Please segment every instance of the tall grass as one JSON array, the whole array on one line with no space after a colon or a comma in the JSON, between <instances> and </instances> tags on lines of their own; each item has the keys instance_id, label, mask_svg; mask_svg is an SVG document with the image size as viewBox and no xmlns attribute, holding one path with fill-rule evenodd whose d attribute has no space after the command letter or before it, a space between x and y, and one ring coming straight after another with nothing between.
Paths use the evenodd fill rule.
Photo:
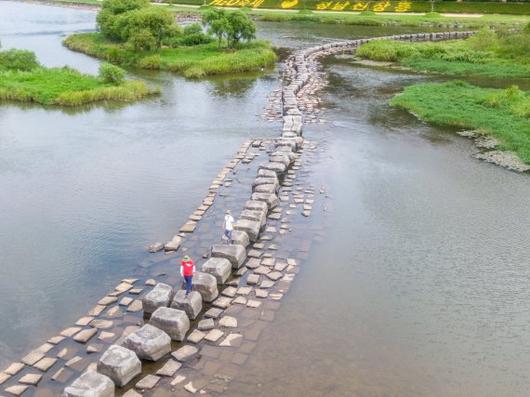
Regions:
<instances>
[{"instance_id":1,"label":"tall grass","mask_svg":"<svg viewBox=\"0 0 530 397\"><path fill-rule=\"evenodd\" d=\"M515 152L524 163L530 164L530 94L522 91L515 87L511 87L505 90L481 88L458 81L443 83L425 83L413 85L405 88L404 92L394 97L391 101L391 105L406 109L426 121L441 125L455 126L465 129L475 129L494 137L500 142L500 149Z\"/></svg>"},{"instance_id":2,"label":"tall grass","mask_svg":"<svg viewBox=\"0 0 530 397\"><path fill-rule=\"evenodd\" d=\"M530 34L524 33L502 35L488 30L484 30L466 40L438 42L419 42L415 43L384 40L377 40L362 45L357 51L358 57L379 61L388 61L395 62L415 70L440 73L451 75L473 75L508 78L519 77L525 78L530 77Z\"/></svg>"},{"instance_id":3,"label":"tall grass","mask_svg":"<svg viewBox=\"0 0 530 397\"><path fill-rule=\"evenodd\" d=\"M119 64L157 70L166 70L178 72L189 78L197 78L214 75L258 71L273 64L277 58L269 43L262 41L255 41L241 45L235 50L229 50L222 48L218 48L216 43L201 44L189 47L185 46L174 48L163 48L157 51L143 52L134 52L120 44L107 41L98 33L73 34L63 42L68 48Z\"/></svg>"}]
</instances>

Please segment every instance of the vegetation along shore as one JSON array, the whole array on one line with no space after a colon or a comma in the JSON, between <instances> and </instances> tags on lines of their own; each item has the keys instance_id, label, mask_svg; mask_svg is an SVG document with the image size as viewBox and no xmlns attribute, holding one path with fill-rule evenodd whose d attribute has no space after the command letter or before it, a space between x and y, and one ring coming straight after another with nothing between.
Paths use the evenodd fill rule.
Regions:
<instances>
[{"instance_id":1,"label":"vegetation along shore","mask_svg":"<svg viewBox=\"0 0 530 397\"><path fill-rule=\"evenodd\" d=\"M243 12L210 9L202 15L202 25L196 23L182 28L176 24L174 16L168 8L152 6L147 0L136 0L126 3L116 0L105 0L97 17L97 21L100 32L92 33L75 34L65 39L64 44L70 49L88 54L117 64L155 70L167 70L181 73L188 78L198 78L210 75L258 71L274 64L277 58L269 42L255 40L255 25Z\"/></svg>"},{"instance_id":2,"label":"vegetation along shore","mask_svg":"<svg viewBox=\"0 0 530 397\"><path fill-rule=\"evenodd\" d=\"M39 64L33 52L24 50L11 49L11 50L0 51L0 100L38 103L44 105L77 106L106 100L124 102L131 102L159 92L158 88L150 88L143 81L125 80L125 71L118 67L105 63L101 65L99 76L87 75L69 67L57 68L46 68Z\"/></svg>"}]
</instances>

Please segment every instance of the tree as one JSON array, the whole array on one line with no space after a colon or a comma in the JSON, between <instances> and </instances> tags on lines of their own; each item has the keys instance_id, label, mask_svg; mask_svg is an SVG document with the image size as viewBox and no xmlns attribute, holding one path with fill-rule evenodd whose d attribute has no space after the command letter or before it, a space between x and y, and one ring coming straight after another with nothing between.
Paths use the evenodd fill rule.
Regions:
<instances>
[{"instance_id":1,"label":"tree","mask_svg":"<svg viewBox=\"0 0 530 397\"><path fill-rule=\"evenodd\" d=\"M236 47L241 40L249 41L255 38L256 28L254 23L247 15L242 12L238 10L238 11L233 12L228 15L229 29L227 33L228 39L228 45L232 48Z\"/></svg>"},{"instance_id":2,"label":"tree","mask_svg":"<svg viewBox=\"0 0 530 397\"><path fill-rule=\"evenodd\" d=\"M102 7L96 18L97 24L102 34L109 38L117 40L119 39L119 32L116 31L114 24L118 16L127 12L144 8L149 6L149 0L103 0Z\"/></svg>"},{"instance_id":3,"label":"tree","mask_svg":"<svg viewBox=\"0 0 530 397\"><path fill-rule=\"evenodd\" d=\"M225 11L220 9L210 9L203 14L202 21L203 25L208 26L208 33L213 35L217 37L218 41L218 47L220 47L223 39L227 36L228 30L230 29L230 25Z\"/></svg>"}]
</instances>

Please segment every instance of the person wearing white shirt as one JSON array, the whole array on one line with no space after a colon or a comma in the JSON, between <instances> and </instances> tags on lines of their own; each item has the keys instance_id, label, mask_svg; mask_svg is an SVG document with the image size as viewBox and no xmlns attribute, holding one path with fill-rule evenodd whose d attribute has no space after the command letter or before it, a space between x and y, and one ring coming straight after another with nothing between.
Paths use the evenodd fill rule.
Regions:
<instances>
[{"instance_id":1,"label":"person wearing white shirt","mask_svg":"<svg viewBox=\"0 0 530 397\"><path fill-rule=\"evenodd\" d=\"M224 235L227 239L228 243L231 244L232 242L232 236L234 219L231 214L231 210L226 210L224 221Z\"/></svg>"}]
</instances>

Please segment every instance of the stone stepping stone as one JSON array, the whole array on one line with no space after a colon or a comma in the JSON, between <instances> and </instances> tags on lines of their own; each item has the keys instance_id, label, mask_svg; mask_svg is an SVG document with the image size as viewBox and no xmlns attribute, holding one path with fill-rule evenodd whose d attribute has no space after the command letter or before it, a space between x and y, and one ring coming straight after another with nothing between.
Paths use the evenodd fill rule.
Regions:
<instances>
[{"instance_id":1,"label":"stone stepping stone","mask_svg":"<svg viewBox=\"0 0 530 397\"><path fill-rule=\"evenodd\" d=\"M95 344L87 346L86 351L88 354L97 353L101 351L101 349L102 345L98 344Z\"/></svg>"},{"instance_id":2,"label":"stone stepping stone","mask_svg":"<svg viewBox=\"0 0 530 397\"><path fill-rule=\"evenodd\" d=\"M144 390L148 390L152 389L157 385L160 380L160 377L155 375L147 375L138 382L135 386L138 389Z\"/></svg>"},{"instance_id":3,"label":"stone stepping stone","mask_svg":"<svg viewBox=\"0 0 530 397\"><path fill-rule=\"evenodd\" d=\"M259 301L249 299L247 302L247 307L256 308L257 308L263 304Z\"/></svg>"},{"instance_id":4,"label":"stone stepping stone","mask_svg":"<svg viewBox=\"0 0 530 397\"><path fill-rule=\"evenodd\" d=\"M125 338L122 345L136 353L139 358L152 361L156 361L171 351L171 339L169 335L163 331L149 324L146 324L138 330L132 333Z\"/></svg>"},{"instance_id":5,"label":"stone stepping stone","mask_svg":"<svg viewBox=\"0 0 530 397\"><path fill-rule=\"evenodd\" d=\"M279 272L275 271L272 272L265 275L270 279L274 281L276 281L283 277L283 274Z\"/></svg>"},{"instance_id":6,"label":"stone stepping stone","mask_svg":"<svg viewBox=\"0 0 530 397\"><path fill-rule=\"evenodd\" d=\"M223 310L218 308L212 308L210 309L203 315L207 318L217 319L223 312Z\"/></svg>"},{"instance_id":7,"label":"stone stepping stone","mask_svg":"<svg viewBox=\"0 0 530 397\"><path fill-rule=\"evenodd\" d=\"M283 294L279 293L273 293L269 294L270 298L274 300L280 300L283 296Z\"/></svg>"},{"instance_id":8,"label":"stone stepping stone","mask_svg":"<svg viewBox=\"0 0 530 397\"><path fill-rule=\"evenodd\" d=\"M217 258L224 258L230 261L230 262L235 270L242 266L246 258L247 254L245 249L243 246L235 244L217 244L212 246L211 252L211 256Z\"/></svg>"},{"instance_id":9,"label":"stone stepping stone","mask_svg":"<svg viewBox=\"0 0 530 397\"><path fill-rule=\"evenodd\" d=\"M218 284L224 284L229 277L231 273L232 267L231 262L225 258L221 258L215 257L211 258L203 264L201 268L202 272L208 273L214 276Z\"/></svg>"},{"instance_id":10,"label":"stone stepping stone","mask_svg":"<svg viewBox=\"0 0 530 397\"><path fill-rule=\"evenodd\" d=\"M105 341L107 341L115 337L116 336L115 333L114 333L103 331L98 337L98 339Z\"/></svg>"},{"instance_id":11,"label":"stone stepping stone","mask_svg":"<svg viewBox=\"0 0 530 397\"><path fill-rule=\"evenodd\" d=\"M260 277L258 274L252 274L248 276L247 280L247 284L250 285L255 285L259 283Z\"/></svg>"},{"instance_id":12,"label":"stone stepping stone","mask_svg":"<svg viewBox=\"0 0 530 397\"><path fill-rule=\"evenodd\" d=\"M79 319L75 324L75 325L82 326L86 326L95 318L91 316L87 316Z\"/></svg>"},{"instance_id":13,"label":"stone stepping stone","mask_svg":"<svg viewBox=\"0 0 530 397\"><path fill-rule=\"evenodd\" d=\"M219 346L224 347L237 347L241 345L242 340L243 336L240 334L233 333L228 335L227 336L219 345Z\"/></svg>"},{"instance_id":14,"label":"stone stepping stone","mask_svg":"<svg viewBox=\"0 0 530 397\"><path fill-rule=\"evenodd\" d=\"M127 307L127 311L130 312L139 312L143 310L143 304L141 300L135 300Z\"/></svg>"},{"instance_id":15,"label":"stone stepping stone","mask_svg":"<svg viewBox=\"0 0 530 397\"><path fill-rule=\"evenodd\" d=\"M49 343L44 343L44 344L40 346L35 350L38 351L39 351L43 353L48 353L51 349L55 348L53 347L55 346Z\"/></svg>"},{"instance_id":16,"label":"stone stepping stone","mask_svg":"<svg viewBox=\"0 0 530 397\"><path fill-rule=\"evenodd\" d=\"M197 318L202 309L202 297L200 293L196 291L191 291L189 295L186 298L184 290L179 290L175 295L171 303L171 308L182 310L186 313L189 319L193 320Z\"/></svg>"},{"instance_id":17,"label":"stone stepping stone","mask_svg":"<svg viewBox=\"0 0 530 397\"><path fill-rule=\"evenodd\" d=\"M134 299L130 297L123 297L119 302L118 304L121 306L128 306Z\"/></svg>"},{"instance_id":18,"label":"stone stepping stone","mask_svg":"<svg viewBox=\"0 0 530 397\"><path fill-rule=\"evenodd\" d=\"M117 302L117 297L111 296L106 296L98 301L98 305L107 306L116 302Z\"/></svg>"},{"instance_id":19,"label":"stone stepping stone","mask_svg":"<svg viewBox=\"0 0 530 397\"><path fill-rule=\"evenodd\" d=\"M142 302L144 313L151 314L160 307L168 307L170 303L173 298L174 294L173 288L169 285L164 283L158 283L153 289L142 298Z\"/></svg>"},{"instance_id":20,"label":"stone stepping stone","mask_svg":"<svg viewBox=\"0 0 530 397\"><path fill-rule=\"evenodd\" d=\"M273 287L275 283L271 280L263 280L260 285L260 288L267 289L271 288Z\"/></svg>"},{"instance_id":21,"label":"stone stepping stone","mask_svg":"<svg viewBox=\"0 0 530 397\"><path fill-rule=\"evenodd\" d=\"M297 266L297 263L295 259L290 258L288 259L287 260L287 264L291 266Z\"/></svg>"},{"instance_id":22,"label":"stone stepping stone","mask_svg":"<svg viewBox=\"0 0 530 397\"><path fill-rule=\"evenodd\" d=\"M237 273L236 271L235 275L240 277L244 275L248 270L248 268L244 266L237 270Z\"/></svg>"},{"instance_id":23,"label":"stone stepping stone","mask_svg":"<svg viewBox=\"0 0 530 397\"><path fill-rule=\"evenodd\" d=\"M110 397L114 395L114 390L115 386L110 378L97 372L85 372L68 387L64 391L64 397L81 397L85 396L98 397Z\"/></svg>"},{"instance_id":24,"label":"stone stepping stone","mask_svg":"<svg viewBox=\"0 0 530 397\"><path fill-rule=\"evenodd\" d=\"M248 256L253 259L255 258L259 258L261 257L263 253L261 251L254 249L253 249L248 252ZM248 265L247 263L247 267L249 267Z\"/></svg>"},{"instance_id":25,"label":"stone stepping stone","mask_svg":"<svg viewBox=\"0 0 530 397\"><path fill-rule=\"evenodd\" d=\"M183 233L193 233L195 230L197 226L197 222L192 221L188 221L181 227L179 231ZM212 202L213 204L213 201Z\"/></svg>"},{"instance_id":26,"label":"stone stepping stone","mask_svg":"<svg viewBox=\"0 0 530 397\"><path fill-rule=\"evenodd\" d=\"M232 243L235 244L240 245L246 248L250 243L250 241L249 237L247 233L241 230L233 230L232 235Z\"/></svg>"},{"instance_id":27,"label":"stone stepping stone","mask_svg":"<svg viewBox=\"0 0 530 397\"><path fill-rule=\"evenodd\" d=\"M142 395L133 389L131 389L126 392L126 393L121 396L123 397L142 397Z\"/></svg>"},{"instance_id":28,"label":"stone stepping stone","mask_svg":"<svg viewBox=\"0 0 530 397\"><path fill-rule=\"evenodd\" d=\"M51 379L56 382L60 383L64 383L67 382L74 373L74 372L68 369L68 368L62 367L64 368L59 369L52 377Z\"/></svg>"},{"instance_id":29,"label":"stone stepping stone","mask_svg":"<svg viewBox=\"0 0 530 397\"><path fill-rule=\"evenodd\" d=\"M76 356L66 362L65 366L73 369L77 371L81 371L85 368L87 363L85 359L84 361L83 358L79 356Z\"/></svg>"},{"instance_id":30,"label":"stone stepping stone","mask_svg":"<svg viewBox=\"0 0 530 397\"><path fill-rule=\"evenodd\" d=\"M259 266L258 268L254 270L254 274L255 273L258 275L266 275L272 271L267 267L263 266Z\"/></svg>"},{"instance_id":31,"label":"stone stepping stone","mask_svg":"<svg viewBox=\"0 0 530 397\"><path fill-rule=\"evenodd\" d=\"M121 282L133 285L139 280L136 278L124 278L126 279L122 279Z\"/></svg>"},{"instance_id":32,"label":"stone stepping stone","mask_svg":"<svg viewBox=\"0 0 530 397\"><path fill-rule=\"evenodd\" d=\"M193 382L188 382L184 387L185 390L193 394L196 394L198 390L193 384Z\"/></svg>"},{"instance_id":33,"label":"stone stepping stone","mask_svg":"<svg viewBox=\"0 0 530 397\"><path fill-rule=\"evenodd\" d=\"M4 384L7 380L9 380L12 376L3 372L1 373L0 374L0 385Z\"/></svg>"},{"instance_id":34,"label":"stone stepping stone","mask_svg":"<svg viewBox=\"0 0 530 397\"><path fill-rule=\"evenodd\" d=\"M35 350L23 357L21 361L25 364L31 366L33 365L45 357L45 354L36 350Z\"/></svg>"},{"instance_id":35,"label":"stone stepping stone","mask_svg":"<svg viewBox=\"0 0 530 397\"><path fill-rule=\"evenodd\" d=\"M115 287L115 291L119 293L120 294L128 291L133 288L133 285L129 283L125 282L121 282L118 286Z\"/></svg>"},{"instance_id":36,"label":"stone stepping stone","mask_svg":"<svg viewBox=\"0 0 530 397\"><path fill-rule=\"evenodd\" d=\"M233 287L226 287L221 293L221 295L228 297L233 298L236 294L237 289Z\"/></svg>"},{"instance_id":37,"label":"stone stepping stone","mask_svg":"<svg viewBox=\"0 0 530 397\"><path fill-rule=\"evenodd\" d=\"M267 298L269 294L269 292L265 290L260 289L256 289L255 292L256 297L259 298Z\"/></svg>"},{"instance_id":38,"label":"stone stepping stone","mask_svg":"<svg viewBox=\"0 0 530 397\"><path fill-rule=\"evenodd\" d=\"M24 385L12 385L14 386L7 387L4 391L14 396L19 396L23 394L28 388L30 386Z\"/></svg>"},{"instance_id":39,"label":"stone stepping stone","mask_svg":"<svg viewBox=\"0 0 530 397\"><path fill-rule=\"evenodd\" d=\"M42 375L38 374L27 374L25 375L19 379L19 383L20 383L27 385L37 385L40 381L42 379Z\"/></svg>"},{"instance_id":40,"label":"stone stepping stone","mask_svg":"<svg viewBox=\"0 0 530 397\"><path fill-rule=\"evenodd\" d=\"M155 286L157 284L156 280L151 278L151 279L146 280L145 283L146 286Z\"/></svg>"},{"instance_id":41,"label":"stone stepping stone","mask_svg":"<svg viewBox=\"0 0 530 397\"><path fill-rule=\"evenodd\" d=\"M189 345L185 345L172 353L171 355L177 360L180 362L184 362L188 361L198 354L199 350L195 346Z\"/></svg>"},{"instance_id":42,"label":"stone stepping stone","mask_svg":"<svg viewBox=\"0 0 530 397\"><path fill-rule=\"evenodd\" d=\"M202 272L195 272L192 282L192 286L193 290L199 292L204 302L211 302L215 300L219 294L217 286L217 282L216 278L212 275L208 273Z\"/></svg>"},{"instance_id":43,"label":"stone stepping stone","mask_svg":"<svg viewBox=\"0 0 530 397\"><path fill-rule=\"evenodd\" d=\"M76 342L83 343L87 343L91 338L97 334L98 330L95 328L89 328L91 329L86 329L81 331L74 336L73 338Z\"/></svg>"},{"instance_id":44,"label":"stone stepping stone","mask_svg":"<svg viewBox=\"0 0 530 397\"><path fill-rule=\"evenodd\" d=\"M90 324L91 327L99 329L107 329L112 327L114 323L114 322L110 320L98 319L94 319Z\"/></svg>"},{"instance_id":45,"label":"stone stepping stone","mask_svg":"<svg viewBox=\"0 0 530 397\"><path fill-rule=\"evenodd\" d=\"M239 304L246 305L247 301L246 297L240 296L235 299L234 299L233 303L235 304Z\"/></svg>"},{"instance_id":46,"label":"stone stepping stone","mask_svg":"<svg viewBox=\"0 0 530 397\"><path fill-rule=\"evenodd\" d=\"M219 298L215 300L212 304L214 306L222 309L226 309L231 305L232 299L227 297L219 297Z\"/></svg>"},{"instance_id":47,"label":"stone stepping stone","mask_svg":"<svg viewBox=\"0 0 530 397\"><path fill-rule=\"evenodd\" d=\"M259 258L251 258L247 261L246 266L247 268L251 269L255 269L259 267L260 266L260 262Z\"/></svg>"},{"instance_id":48,"label":"stone stepping stone","mask_svg":"<svg viewBox=\"0 0 530 397\"><path fill-rule=\"evenodd\" d=\"M220 319L219 324L220 326L230 328L236 328L238 324L236 318L229 316L224 316Z\"/></svg>"},{"instance_id":49,"label":"stone stepping stone","mask_svg":"<svg viewBox=\"0 0 530 397\"><path fill-rule=\"evenodd\" d=\"M142 365L136 354L132 351L124 347L117 345L111 345L103 354L97 363L97 368L98 372L109 377L117 386L122 387L129 383L134 378L142 372Z\"/></svg>"},{"instance_id":50,"label":"stone stepping stone","mask_svg":"<svg viewBox=\"0 0 530 397\"><path fill-rule=\"evenodd\" d=\"M63 336L55 336L51 338L46 342L56 345L63 341L65 339L67 339Z\"/></svg>"},{"instance_id":51,"label":"stone stepping stone","mask_svg":"<svg viewBox=\"0 0 530 397\"><path fill-rule=\"evenodd\" d=\"M106 306L100 305L98 305L96 306L87 313L89 314L87 315L96 317L99 316L106 308Z\"/></svg>"},{"instance_id":52,"label":"stone stepping stone","mask_svg":"<svg viewBox=\"0 0 530 397\"><path fill-rule=\"evenodd\" d=\"M238 295L242 295L244 296L249 295L252 290L252 288L250 287L241 287L237 289L237 293Z\"/></svg>"},{"instance_id":53,"label":"stone stepping stone","mask_svg":"<svg viewBox=\"0 0 530 397\"><path fill-rule=\"evenodd\" d=\"M278 261L274 266L274 270L279 272L283 272L288 266L289 265L285 262Z\"/></svg>"},{"instance_id":54,"label":"stone stepping stone","mask_svg":"<svg viewBox=\"0 0 530 397\"><path fill-rule=\"evenodd\" d=\"M186 378L186 377L181 375L177 375L171 382L171 386L176 386L178 384L182 383Z\"/></svg>"},{"instance_id":55,"label":"stone stepping stone","mask_svg":"<svg viewBox=\"0 0 530 397\"><path fill-rule=\"evenodd\" d=\"M171 359L169 359L164 365L163 367L159 369L156 373L156 375L160 376L171 377L181 368L182 364L175 360Z\"/></svg>"},{"instance_id":56,"label":"stone stepping stone","mask_svg":"<svg viewBox=\"0 0 530 397\"><path fill-rule=\"evenodd\" d=\"M187 341L195 344L199 343L206 335L205 333L199 330L195 330L187 337Z\"/></svg>"},{"instance_id":57,"label":"stone stepping stone","mask_svg":"<svg viewBox=\"0 0 530 397\"><path fill-rule=\"evenodd\" d=\"M199 321L198 325L198 329L202 331L213 329L215 327L215 323L213 319L211 318L207 319L206 319Z\"/></svg>"},{"instance_id":58,"label":"stone stepping stone","mask_svg":"<svg viewBox=\"0 0 530 397\"><path fill-rule=\"evenodd\" d=\"M190 322L186 313L182 310L164 307L159 307L152 315L149 321L150 324L164 331L175 341L183 341L190 327Z\"/></svg>"},{"instance_id":59,"label":"stone stepping stone","mask_svg":"<svg viewBox=\"0 0 530 397\"><path fill-rule=\"evenodd\" d=\"M175 235L171 240L164 244L164 250L167 251L177 251L181 245L182 241L182 237Z\"/></svg>"},{"instance_id":60,"label":"stone stepping stone","mask_svg":"<svg viewBox=\"0 0 530 397\"><path fill-rule=\"evenodd\" d=\"M134 288L130 290L129 293L135 295L139 295L143 290L143 288Z\"/></svg>"},{"instance_id":61,"label":"stone stepping stone","mask_svg":"<svg viewBox=\"0 0 530 397\"><path fill-rule=\"evenodd\" d=\"M9 375L15 375L22 370L25 366L24 364L19 362L17 362L10 364L3 372Z\"/></svg>"},{"instance_id":62,"label":"stone stepping stone","mask_svg":"<svg viewBox=\"0 0 530 397\"><path fill-rule=\"evenodd\" d=\"M81 327L69 327L61 332L61 335L67 337L72 337L82 329Z\"/></svg>"},{"instance_id":63,"label":"stone stepping stone","mask_svg":"<svg viewBox=\"0 0 530 397\"><path fill-rule=\"evenodd\" d=\"M45 357L32 366L44 372L48 371L57 361L57 358Z\"/></svg>"},{"instance_id":64,"label":"stone stepping stone","mask_svg":"<svg viewBox=\"0 0 530 397\"><path fill-rule=\"evenodd\" d=\"M214 343L218 341L224 334L225 333L217 329L212 329L212 330L208 332L204 339Z\"/></svg>"},{"instance_id":65,"label":"stone stepping stone","mask_svg":"<svg viewBox=\"0 0 530 397\"><path fill-rule=\"evenodd\" d=\"M261 263L264 266L269 267L273 267L275 263L275 259L273 258L264 258Z\"/></svg>"},{"instance_id":66,"label":"stone stepping stone","mask_svg":"<svg viewBox=\"0 0 530 397\"><path fill-rule=\"evenodd\" d=\"M266 203L262 201L254 200L248 200L245 204L245 209L251 210L255 210L259 211L268 212L268 207Z\"/></svg>"}]
</instances>

